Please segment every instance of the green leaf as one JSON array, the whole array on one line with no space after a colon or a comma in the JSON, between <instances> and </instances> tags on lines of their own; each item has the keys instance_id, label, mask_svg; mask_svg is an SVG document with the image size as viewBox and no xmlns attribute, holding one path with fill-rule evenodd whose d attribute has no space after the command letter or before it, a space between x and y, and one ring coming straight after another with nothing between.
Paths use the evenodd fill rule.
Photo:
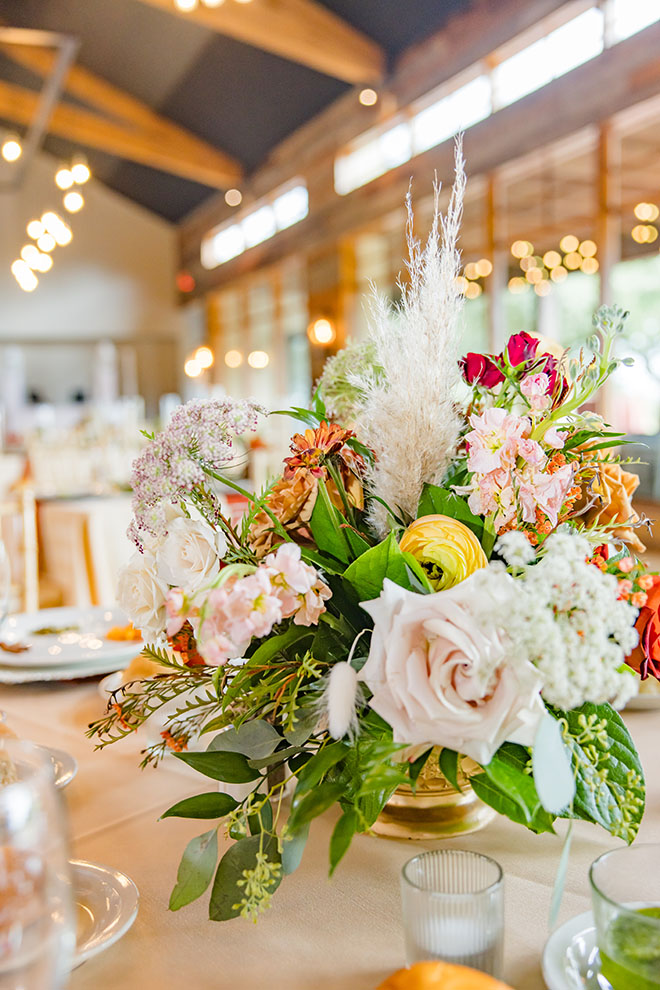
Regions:
<instances>
[{"instance_id":1,"label":"green leaf","mask_svg":"<svg viewBox=\"0 0 660 990\"><path fill-rule=\"evenodd\" d=\"M247 758L242 753L217 751L208 751L203 753L191 752L184 752L174 753L175 757L206 776L216 780L232 783L243 783L255 780L260 776L258 771L249 766Z\"/></svg>"},{"instance_id":2,"label":"green leaf","mask_svg":"<svg viewBox=\"0 0 660 990\"><path fill-rule=\"evenodd\" d=\"M319 715L316 707L305 707L301 706L296 712L296 720L291 729L285 733L285 738L290 745L299 746L306 742L318 724L319 720Z\"/></svg>"},{"instance_id":3,"label":"green leaf","mask_svg":"<svg viewBox=\"0 0 660 990\"><path fill-rule=\"evenodd\" d=\"M261 760L250 760L249 764L252 768L260 770L267 768L279 763L284 762L290 757L294 756L300 752L300 746L290 746L282 749Z\"/></svg>"},{"instance_id":4,"label":"green leaf","mask_svg":"<svg viewBox=\"0 0 660 990\"><path fill-rule=\"evenodd\" d=\"M456 751L443 747L439 755L439 769L444 776L454 788L460 792L462 791L458 780L459 762L459 755Z\"/></svg>"},{"instance_id":5,"label":"green leaf","mask_svg":"<svg viewBox=\"0 0 660 990\"><path fill-rule=\"evenodd\" d=\"M645 792L643 768L631 737L620 716L608 704L594 705L588 703L568 712L550 708L553 715L565 721L567 728L563 738L571 750L574 769L576 773L576 793L572 808L565 816L584 819L599 824L614 836L619 837L630 843L636 835L644 812Z\"/></svg>"},{"instance_id":6,"label":"green leaf","mask_svg":"<svg viewBox=\"0 0 660 990\"><path fill-rule=\"evenodd\" d=\"M349 747L338 741L326 746L311 758L299 773L296 793L302 794L316 787L330 768L334 766L348 754Z\"/></svg>"},{"instance_id":7,"label":"green leaf","mask_svg":"<svg viewBox=\"0 0 660 990\"><path fill-rule=\"evenodd\" d=\"M420 574L425 578L415 559L409 554L402 553L395 535L392 531L386 539L374 547L367 550L347 568L344 574L344 580L348 582L355 591L360 601L367 601L377 598L381 593L385 577L408 590L412 590L407 568L411 568L420 580Z\"/></svg>"},{"instance_id":8,"label":"green leaf","mask_svg":"<svg viewBox=\"0 0 660 990\"><path fill-rule=\"evenodd\" d=\"M330 875L332 875L337 866L347 851L351 843L353 836L358 828L358 817L355 809L349 808L344 813L336 824L330 842Z\"/></svg>"},{"instance_id":9,"label":"green leaf","mask_svg":"<svg viewBox=\"0 0 660 990\"><path fill-rule=\"evenodd\" d=\"M309 833L310 825L308 822L294 833L287 832L282 841L282 866L284 875L288 875L294 872L300 864Z\"/></svg>"},{"instance_id":10,"label":"green leaf","mask_svg":"<svg viewBox=\"0 0 660 990\"><path fill-rule=\"evenodd\" d=\"M224 817L238 806L238 802L228 794L217 792L208 792L185 799L175 804L161 815L162 820L169 817L178 817L196 819L212 819Z\"/></svg>"},{"instance_id":11,"label":"green leaf","mask_svg":"<svg viewBox=\"0 0 660 990\"><path fill-rule=\"evenodd\" d=\"M295 832L328 809L333 804L345 793L345 784L340 781L335 782L324 782L311 791L300 794L297 787L292 800L291 813L288 822L288 826L291 832Z\"/></svg>"},{"instance_id":12,"label":"green leaf","mask_svg":"<svg viewBox=\"0 0 660 990\"><path fill-rule=\"evenodd\" d=\"M270 660L274 657L289 650L291 646L313 636L314 630L307 627L292 624L282 633L268 638L262 641L255 651L250 655L250 662L254 664L261 664Z\"/></svg>"},{"instance_id":13,"label":"green leaf","mask_svg":"<svg viewBox=\"0 0 660 990\"><path fill-rule=\"evenodd\" d=\"M283 740L281 736L271 724L260 718L244 723L235 728L230 728L217 735L209 744L207 751L239 752L250 759L262 759L271 755Z\"/></svg>"},{"instance_id":14,"label":"green leaf","mask_svg":"<svg viewBox=\"0 0 660 990\"><path fill-rule=\"evenodd\" d=\"M484 518L473 513L464 499L448 489L425 483L417 510L417 518L434 514L442 514L458 520L468 527L478 538L487 557L491 555L496 538L492 526L486 526Z\"/></svg>"},{"instance_id":15,"label":"green leaf","mask_svg":"<svg viewBox=\"0 0 660 990\"><path fill-rule=\"evenodd\" d=\"M408 772L411 784L414 791L418 777L426 764L431 754L432 749L428 749L408 765Z\"/></svg>"},{"instance_id":16,"label":"green leaf","mask_svg":"<svg viewBox=\"0 0 660 990\"><path fill-rule=\"evenodd\" d=\"M257 862L257 854L262 850L271 862L280 862L280 856L277 846L277 840L274 836L256 835L239 840L229 847L220 862L214 879L209 908L209 918L215 921L224 921L238 916L241 910L240 903L245 895L243 887L238 886L238 881L242 880L244 871L255 869ZM268 891L273 892L279 885L279 877L269 884Z\"/></svg>"},{"instance_id":17,"label":"green leaf","mask_svg":"<svg viewBox=\"0 0 660 990\"><path fill-rule=\"evenodd\" d=\"M247 817L251 835L256 835L263 831L267 833L272 832L273 820L273 814L271 802L267 801L262 806L259 812Z\"/></svg>"},{"instance_id":18,"label":"green leaf","mask_svg":"<svg viewBox=\"0 0 660 990\"><path fill-rule=\"evenodd\" d=\"M502 746L494 755L490 763L483 767L484 772L495 785L519 806L527 822L531 821L542 807L533 778L530 774L525 772L529 759L529 752L524 747L508 743Z\"/></svg>"},{"instance_id":19,"label":"green leaf","mask_svg":"<svg viewBox=\"0 0 660 990\"><path fill-rule=\"evenodd\" d=\"M200 897L208 887L211 881L217 860L218 845L216 828L192 839L186 847L177 872L177 882L170 896L169 910L176 911Z\"/></svg>"},{"instance_id":20,"label":"green leaf","mask_svg":"<svg viewBox=\"0 0 660 990\"><path fill-rule=\"evenodd\" d=\"M494 765L492 760L488 767L490 773L484 772L470 778L470 784L479 798L498 812L508 817L515 822L526 826L536 833L545 832L553 832L553 817L543 809L537 795L531 797L531 792L524 794L524 785L517 781L515 787L515 798L508 792L507 787L517 776L512 766L516 757L512 755L508 769L503 768L504 762L503 758ZM514 751L519 749L528 752L521 747L513 746ZM533 781L529 777L530 785L534 788Z\"/></svg>"},{"instance_id":21,"label":"green leaf","mask_svg":"<svg viewBox=\"0 0 660 990\"><path fill-rule=\"evenodd\" d=\"M395 783L388 786L357 798L355 802L356 808L363 821L363 828L369 828L372 826L395 791L401 783Z\"/></svg>"},{"instance_id":22,"label":"green leaf","mask_svg":"<svg viewBox=\"0 0 660 990\"><path fill-rule=\"evenodd\" d=\"M342 528L345 518L331 502L325 483L321 479L318 484L318 492L309 525L317 547L343 564L347 564L354 558L346 534Z\"/></svg>"},{"instance_id":23,"label":"green leaf","mask_svg":"<svg viewBox=\"0 0 660 990\"><path fill-rule=\"evenodd\" d=\"M321 413L299 407L292 407L291 409L275 410L271 412L271 415L281 415L290 417L303 423L312 429L316 429L324 417Z\"/></svg>"}]
</instances>

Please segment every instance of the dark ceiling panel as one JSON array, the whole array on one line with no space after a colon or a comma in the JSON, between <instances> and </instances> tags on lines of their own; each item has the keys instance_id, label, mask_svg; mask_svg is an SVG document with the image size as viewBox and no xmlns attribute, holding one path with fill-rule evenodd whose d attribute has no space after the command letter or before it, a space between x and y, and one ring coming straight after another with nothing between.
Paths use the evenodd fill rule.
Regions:
<instances>
[{"instance_id":1,"label":"dark ceiling panel","mask_svg":"<svg viewBox=\"0 0 660 990\"><path fill-rule=\"evenodd\" d=\"M348 88L344 83L287 60L218 35L177 14L153 8L137 0L0 0L0 19L14 26L48 29L74 35L80 39L79 63L239 160L248 171L256 168L280 141L324 109ZM450 16L470 5L468 0L358 0L317 0L381 44L392 60L402 49L440 29ZM206 187L101 153L89 151L88 156L97 179L171 221L178 221L213 192ZM0 77L24 85L37 85L35 78L0 58ZM67 158L78 149L71 143L48 137L45 148L57 157Z\"/></svg>"},{"instance_id":2,"label":"dark ceiling panel","mask_svg":"<svg viewBox=\"0 0 660 990\"><path fill-rule=\"evenodd\" d=\"M472 0L317 0L383 46L390 56L398 55L406 48L440 30L451 16L467 8Z\"/></svg>"},{"instance_id":3,"label":"dark ceiling panel","mask_svg":"<svg viewBox=\"0 0 660 990\"><path fill-rule=\"evenodd\" d=\"M235 156L249 169L256 167L273 146L320 111L348 88L345 84L299 65L219 36L207 47L161 109L164 114Z\"/></svg>"}]
</instances>

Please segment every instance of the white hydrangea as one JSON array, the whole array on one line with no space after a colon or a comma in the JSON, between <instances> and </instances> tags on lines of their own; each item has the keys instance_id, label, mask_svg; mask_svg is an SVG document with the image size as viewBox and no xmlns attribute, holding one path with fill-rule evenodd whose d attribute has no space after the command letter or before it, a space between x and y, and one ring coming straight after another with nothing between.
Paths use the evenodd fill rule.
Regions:
<instances>
[{"instance_id":1,"label":"white hydrangea","mask_svg":"<svg viewBox=\"0 0 660 990\"><path fill-rule=\"evenodd\" d=\"M515 581L517 593L515 605L507 615L505 629L517 659L531 661L541 673L544 683L542 694L547 702L567 710L588 702L596 704L609 701L619 708L637 692L637 682L623 662L637 643L637 634L634 628L636 610L619 598L616 577L604 573L586 561L590 545L581 537L569 530L558 532L549 537L537 562L524 568L524 572Z\"/></svg>"},{"instance_id":2,"label":"white hydrangea","mask_svg":"<svg viewBox=\"0 0 660 990\"><path fill-rule=\"evenodd\" d=\"M500 554L509 566L514 567L522 567L534 560L536 556L534 549L525 535L516 529L500 535L494 549Z\"/></svg>"}]
</instances>

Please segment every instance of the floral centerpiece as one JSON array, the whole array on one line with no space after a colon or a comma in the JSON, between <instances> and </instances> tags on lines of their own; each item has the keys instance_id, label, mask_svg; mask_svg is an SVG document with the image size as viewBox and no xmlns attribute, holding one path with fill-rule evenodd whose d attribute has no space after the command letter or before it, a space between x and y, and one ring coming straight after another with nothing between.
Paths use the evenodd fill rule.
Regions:
<instances>
[{"instance_id":1,"label":"floral centerpiece","mask_svg":"<svg viewBox=\"0 0 660 990\"><path fill-rule=\"evenodd\" d=\"M415 242L409 203L409 276L396 309L377 297L372 305L370 341L329 361L310 409L289 410L306 428L294 435L281 477L256 497L238 528L223 515L218 485L240 488L223 473L232 460L235 436L254 428L265 411L253 402L192 402L178 409L166 430L151 439L134 466L134 538L139 548L120 578L120 600L163 672L115 692L105 717L90 728L101 747L132 732L164 705L169 713L160 744L147 747L144 763L154 763L168 750L209 780L205 792L176 804L163 815L207 820L211 826L187 845L169 907L178 909L211 887L210 918L258 917L283 877L298 867L312 820L336 804L340 812L330 843L330 869L334 871L356 833L369 831L397 788L415 783L430 760L457 786L463 759L474 761L470 784L483 802L534 832L552 832L556 817L584 819L632 842L644 809L644 777L633 743L616 709L637 692L640 672L658 673L656 584L635 555L642 549L630 497L636 483L615 452L626 441L587 406L619 362L613 354L625 314L604 308L595 317L595 332L581 349L555 355L529 333L514 333L500 353L460 355L459 227L465 179L459 149L455 184L445 217L438 210L426 245ZM242 798L218 791L216 781L245 785ZM217 863L219 830L235 840ZM293 784L290 806L282 797Z\"/></svg>"}]
</instances>

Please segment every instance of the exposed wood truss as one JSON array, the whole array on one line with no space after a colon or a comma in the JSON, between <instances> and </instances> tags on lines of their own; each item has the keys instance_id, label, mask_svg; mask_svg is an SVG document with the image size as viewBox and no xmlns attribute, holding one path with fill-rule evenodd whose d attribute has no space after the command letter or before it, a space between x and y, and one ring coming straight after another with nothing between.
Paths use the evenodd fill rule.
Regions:
<instances>
[{"instance_id":1,"label":"exposed wood truss","mask_svg":"<svg viewBox=\"0 0 660 990\"><path fill-rule=\"evenodd\" d=\"M159 169L217 189L224 189L239 182L242 174L241 165L228 155L153 111L139 100L80 66L71 66L64 84L65 90L109 117L100 116L95 112L64 103L54 110L48 125L49 131L76 143ZM13 122L28 125L37 107L38 95L26 89L0 81L0 114ZM8 57L47 80L53 68L56 57L52 51L8 44L0 46Z\"/></svg>"},{"instance_id":2,"label":"exposed wood truss","mask_svg":"<svg viewBox=\"0 0 660 990\"><path fill-rule=\"evenodd\" d=\"M189 18L212 30L353 84L380 82L384 76L385 56L379 45L314 0L260 0L247 4L226 3L214 8L199 5L190 12L179 11L172 0L141 0L143 2L178 16Z\"/></svg>"}]
</instances>

